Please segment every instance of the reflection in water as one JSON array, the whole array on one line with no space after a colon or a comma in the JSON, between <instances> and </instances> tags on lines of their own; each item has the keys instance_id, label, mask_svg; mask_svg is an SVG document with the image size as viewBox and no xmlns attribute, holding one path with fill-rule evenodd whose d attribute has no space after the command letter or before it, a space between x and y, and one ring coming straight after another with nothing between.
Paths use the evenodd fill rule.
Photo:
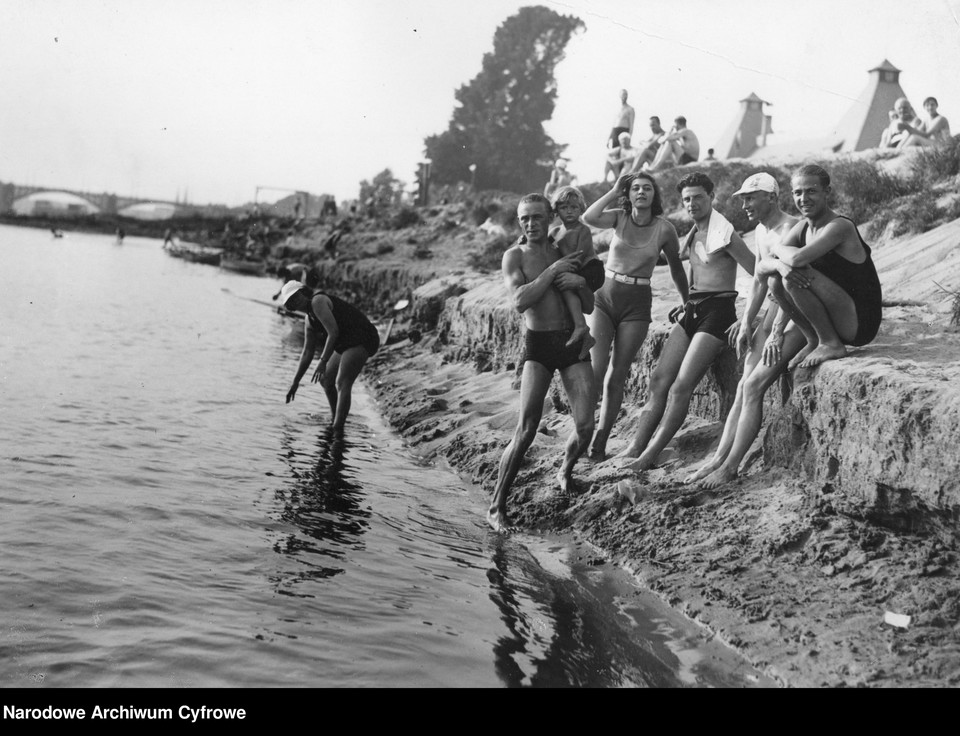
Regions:
<instances>
[{"instance_id":1,"label":"reflection in water","mask_svg":"<svg viewBox=\"0 0 960 736\"><path fill-rule=\"evenodd\" d=\"M290 465L292 483L276 491L276 498L282 508L280 519L296 526L298 530L275 542L273 549L279 554L291 556L307 568L290 580L284 581L286 585L331 577L344 572L343 568L332 563L344 560L350 551L362 548L361 536L369 527L370 511L360 506L365 496L360 486L350 479L349 466L344 462L348 447L343 431L327 426L317 437L317 456L308 464L294 446L294 436L286 431L281 441L284 451L283 456ZM289 588L278 592L294 595Z\"/></svg>"},{"instance_id":2,"label":"reflection in water","mask_svg":"<svg viewBox=\"0 0 960 736\"><path fill-rule=\"evenodd\" d=\"M671 667L604 615L604 609L611 603L586 596L575 581L558 578L545 573L538 563L510 539L497 535L493 538L492 565L487 574L491 587L490 598L498 608L508 633L499 638L493 649L495 671L507 687L643 687L676 687L681 685Z\"/></svg>"}]
</instances>

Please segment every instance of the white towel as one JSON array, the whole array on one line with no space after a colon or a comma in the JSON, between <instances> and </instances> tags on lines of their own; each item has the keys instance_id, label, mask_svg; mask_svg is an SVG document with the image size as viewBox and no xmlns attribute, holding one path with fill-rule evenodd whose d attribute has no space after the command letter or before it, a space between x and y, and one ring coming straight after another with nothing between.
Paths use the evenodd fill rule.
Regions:
<instances>
[{"instance_id":1,"label":"white towel","mask_svg":"<svg viewBox=\"0 0 960 736\"><path fill-rule=\"evenodd\" d=\"M734 227L724 216L713 208L710 218L704 243L697 243L696 252L702 261L707 262L710 255L728 246L734 232Z\"/></svg>"}]
</instances>

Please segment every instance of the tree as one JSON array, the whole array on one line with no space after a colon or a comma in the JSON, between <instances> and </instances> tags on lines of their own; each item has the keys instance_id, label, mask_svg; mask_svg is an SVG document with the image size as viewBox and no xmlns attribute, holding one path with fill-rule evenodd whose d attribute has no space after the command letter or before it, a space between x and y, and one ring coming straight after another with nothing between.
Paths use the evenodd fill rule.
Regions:
<instances>
[{"instance_id":1,"label":"tree","mask_svg":"<svg viewBox=\"0 0 960 736\"><path fill-rule=\"evenodd\" d=\"M494 49L483 57L481 72L468 84L461 86L454 95L457 101L448 130L425 138L426 155L432 162L431 178L434 182L452 184L469 179L469 165L476 164L475 185L481 189L499 189L517 192L540 190L549 175L549 167L565 147L546 134L542 123L552 118L557 92L554 69L563 58L565 48L572 35L586 27L579 18L561 15L544 6L524 7L500 25L494 35Z\"/></svg>"},{"instance_id":2,"label":"tree","mask_svg":"<svg viewBox=\"0 0 960 736\"><path fill-rule=\"evenodd\" d=\"M359 202L364 203L372 197L377 206L398 204L403 190L403 182L394 177L391 171L388 167L373 178L372 183L365 180L360 182Z\"/></svg>"}]
</instances>

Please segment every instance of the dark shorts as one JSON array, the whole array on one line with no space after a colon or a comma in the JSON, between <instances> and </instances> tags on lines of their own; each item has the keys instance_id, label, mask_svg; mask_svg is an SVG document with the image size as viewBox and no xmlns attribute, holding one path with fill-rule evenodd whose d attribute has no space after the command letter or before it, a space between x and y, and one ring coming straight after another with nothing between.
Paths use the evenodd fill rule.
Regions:
<instances>
[{"instance_id":1,"label":"dark shorts","mask_svg":"<svg viewBox=\"0 0 960 736\"><path fill-rule=\"evenodd\" d=\"M614 127L611 131L608 147L617 147L620 145L619 140L619 135L622 133L630 133L629 128L623 127Z\"/></svg>"},{"instance_id":2,"label":"dark shorts","mask_svg":"<svg viewBox=\"0 0 960 736\"><path fill-rule=\"evenodd\" d=\"M679 165L683 165L689 163L695 162L697 159L693 157L686 153L683 153L680 157L678 163Z\"/></svg>"},{"instance_id":3,"label":"dark shorts","mask_svg":"<svg viewBox=\"0 0 960 736\"><path fill-rule=\"evenodd\" d=\"M650 285L640 285L626 284L607 278L600 289L595 293L595 308L601 311L608 317L615 328L624 322L637 321L651 322L652 289Z\"/></svg>"},{"instance_id":4,"label":"dark shorts","mask_svg":"<svg viewBox=\"0 0 960 736\"><path fill-rule=\"evenodd\" d=\"M581 359L579 355L582 345L582 340L569 347L565 345L573 330L568 330L542 331L526 330L523 362L532 361L539 363L552 373L556 371L562 371L571 366L581 362L590 364L590 356Z\"/></svg>"},{"instance_id":5,"label":"dark shorts","mask_svg":"<svg viewBox=\"0 0 960 736\"><path fill-rule=\"evenodd\" d=\"M705 333L713 336L723 341L727 340L726 332L729 327L738 321L735 304L736 295L729 296L693 297L686 303L684 311L676 323L683 328L689 339L693 339L694 335L698 333Z\"/></svg>"}]
</instances>

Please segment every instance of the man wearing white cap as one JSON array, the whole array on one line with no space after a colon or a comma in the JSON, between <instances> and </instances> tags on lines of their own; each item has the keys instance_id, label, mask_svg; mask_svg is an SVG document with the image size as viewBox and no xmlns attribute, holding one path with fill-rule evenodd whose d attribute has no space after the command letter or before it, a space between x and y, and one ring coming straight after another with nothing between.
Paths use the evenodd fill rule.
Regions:
<instances>
[{"instance_id":1,"label":"man wearing white cap","mask_svg":"<svg viewBox=\"0 0 960 736\"><path fill-rule=\"evenodd\" d=\"M335 296L316 291L297 281L288 281L281 289L279 302L287 310L305 313L304 330L304 343L295 377L286 396L287 403L294 400L300 381L312 362L317 346L322 345L320 361L312 377L312 382L319 382L324 389L330 405L334 429L342 431L351 405L352 387L369 357L375 354L380 344L379 334L376 328L360 310Z\"/></svg>"},{"instance_id":2,"label":"man wearing white cap","mask_svg":"<svg viewBox=\"0 0 960 736\"><path fill-rule=\"evenodd\" d=\"M779 203L780 184L769 173L759 172L748 177L734 196L739 196L748 219L757 224L754 232L756 256L754 276L744 312L738 326L729 332L731 346L735 347L738 358L745 355L742 375L716 451L712 458L688 478L687 483L706 478L704 485L713 488L735 477L740 463L760 428L763 393L782 371L782 365L796 354L806 342L801 333L791 335L788 350L784 350L784 331L789 317L772 301L754 330L754 323L768 292L769 269L764 266L772 259L771 248L782 239L797 222L797 218L782 212ZM762 383L750 382L751 398L744 409L744 392L762 356L763 361ZM737 439L736 452L730 453ZM747 436L751 439L744 447L744 440ZM784 361L784 352L790 353Z\"/></svg>"}]
</instances>

